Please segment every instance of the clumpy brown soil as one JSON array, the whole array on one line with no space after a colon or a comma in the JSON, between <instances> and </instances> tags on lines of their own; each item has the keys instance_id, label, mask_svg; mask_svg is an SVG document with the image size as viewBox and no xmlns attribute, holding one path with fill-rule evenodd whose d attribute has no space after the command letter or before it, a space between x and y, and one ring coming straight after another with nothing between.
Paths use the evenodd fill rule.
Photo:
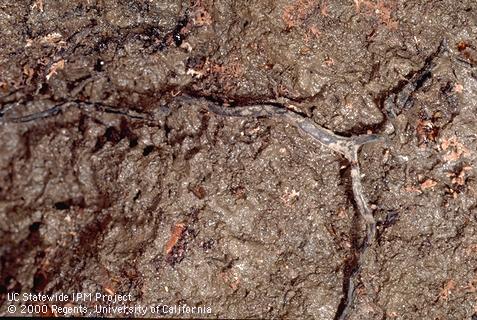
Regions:
<instances>
[{"instance_id":1,"label":"clumpy brown soil","mask_svg":"<svg viewBox=\"0 0 477 320\"><path fill-rule=\"evenodd\" d=\"M211 306L213 318L296 318L339 319L346 302L347 279L353 269L360 267L355 299L347 319L477 319L477 41L477 5L475 1L307 0L283 1L184 1L36 0L1 3L0 13L0 314L7 315L7 292L73 293L90 292L131 293L136 304ZM364 147L360 154L364 188L378 222L378 240L367 250L357 267L355 255L366 231L354 204L347 160L316 143L278 118L227 118L209 112L208 105L236 107L283 99L320 125L347 136L371 132L383 135L386 141Z\"/></svg>"}]
</instances>

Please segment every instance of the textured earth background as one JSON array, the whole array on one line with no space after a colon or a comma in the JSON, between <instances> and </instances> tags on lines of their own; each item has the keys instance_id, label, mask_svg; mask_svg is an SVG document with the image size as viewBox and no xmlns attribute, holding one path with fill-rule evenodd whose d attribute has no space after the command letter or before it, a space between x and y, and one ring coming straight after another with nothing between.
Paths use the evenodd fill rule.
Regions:
<instances>
[{"instance_id":1,"label":"textured earth background","mask_svg":"<svg viewBox=\"0 0 477 320\"><path fill-rule=\"evenodd\" d=\"M347 136L371 132L387 137L384 142L366 146L360 154L364 187L378 220L378 240L363 256L356 299L348 319L477 319L477 3L473 1L367 0L217 1L138 0L25 0L0 2L0 314L7 315L7 292L71 293L78 292L132 293L136 304L210 306L213 318L295 318L336 319L342 311L347 281L365 230L354 204L347 161L277 118L226 118L207 111L209 105L234 106L286 99L320 125Z\"/></svg>"}]
</instances>

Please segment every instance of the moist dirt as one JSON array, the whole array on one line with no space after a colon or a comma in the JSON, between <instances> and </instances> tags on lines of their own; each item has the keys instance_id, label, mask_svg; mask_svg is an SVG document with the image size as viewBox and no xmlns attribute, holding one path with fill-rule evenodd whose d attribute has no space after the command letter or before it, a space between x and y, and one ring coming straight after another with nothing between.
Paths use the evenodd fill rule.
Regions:
<instances>
[{"instance_id":1,"label":"moist dirt","mask_svg":"<svg viewBox=\"0 0 477 320\"><path fill-rule=\"evenodd\" d=\"M348 312L347 319L477 319L477 37L477 5L475 1L307 0L283 1L185 1L35 0L3 2L0 12L0 314L8 315L7 292L30 292L47 294L85 292L132 294L131 304L209 306L210 315L172 314L178 317L242 318L337 319L342 316L350 274L359 267L355 300ZM365 225L357 211L351 187L350 163L277 117L233 118L210 113L209 105L230 108L287 100L287 107L344 136L371 133L383 135L384 141L364 146L359 155L364 190L378 222L377 239L359 260L356 255L365 236Z\"/></svg>"}]
</instances>

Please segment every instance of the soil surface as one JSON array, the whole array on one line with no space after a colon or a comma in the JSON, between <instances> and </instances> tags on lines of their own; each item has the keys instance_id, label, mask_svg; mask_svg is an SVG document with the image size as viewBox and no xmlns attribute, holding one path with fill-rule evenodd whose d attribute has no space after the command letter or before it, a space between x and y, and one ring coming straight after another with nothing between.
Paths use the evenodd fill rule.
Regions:
<instances>
[{"instance_id":1,"label":"soil surface","mask_svg":"<svg viewBox=\"0 0 477 320\"><path fill-rule=\"evenodd\" d=\"M0 13L0 315L8 315L7 292L58 293L93 292L131 294L133 304L209 306L213 312L200 317L224 318L355 319L477 319L477 9L476 1L358 0L231 1L79 0L3 1ZM382 135L385 141L365 146L360 153L362 183L378 223L377 239L359 259L355 258L365 235L365 225L358 212L351 188L350 163L277 117L230 118L211 113L209 105L233 108L277 101L314 120L319 125L346 136L373 132ZM359 268L354 303L343 315L349 276Z\"/></svg>"}]
</instances>

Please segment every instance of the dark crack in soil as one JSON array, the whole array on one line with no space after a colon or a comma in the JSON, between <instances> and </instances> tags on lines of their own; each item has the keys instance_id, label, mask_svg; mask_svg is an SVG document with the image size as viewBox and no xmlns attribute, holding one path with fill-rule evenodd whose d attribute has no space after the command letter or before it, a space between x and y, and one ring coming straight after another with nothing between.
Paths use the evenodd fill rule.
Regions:
<instances>
[{"instance_id":1,"label":"dark crack in soil","mask_svg":"<svg viewBox=\"0 0 477 320\"><path fill-rule=\"evenodd\" d=\"M473 1L394 1L390 0L320 1L112 1L67 1L33 0L0 4L0 315L8 315L8 293L30 292L46 294L84 292L131 294L130 304L209 306L212 314L172 314L176 317L330 319L475 319L477 315L477 184L475 167L477 144L477 4ZM346 153L350 144L329 145L332 131L339 141L358 141L360 137L379 135L383 140ZM148 313L147 317L172 316Z\"/></svg>"}]
</instances>

